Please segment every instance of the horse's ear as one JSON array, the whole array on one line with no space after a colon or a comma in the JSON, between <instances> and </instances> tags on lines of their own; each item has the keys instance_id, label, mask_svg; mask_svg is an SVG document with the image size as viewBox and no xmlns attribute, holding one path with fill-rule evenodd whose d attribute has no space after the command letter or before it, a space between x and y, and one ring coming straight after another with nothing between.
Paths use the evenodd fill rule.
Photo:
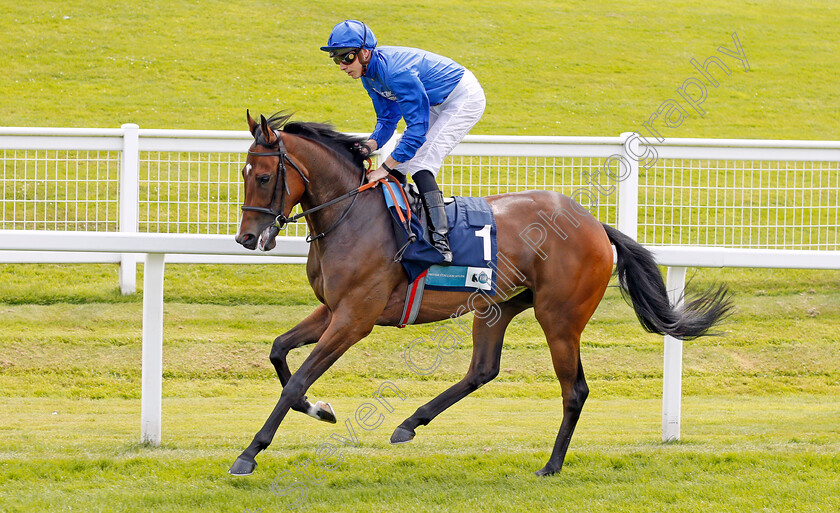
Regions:
<instances>
[{"instance_id":1,"label":"horse's ear","mask_svg":"<svg viewBox=\"0 0 840 513\"><path fill-rule=\"evenodd\" d=\"M250 133L251 132L252 136L256 136L255 130L256 132L257 123L250 115L249 109L246 109L246 113L247 121L249 128Z\"/></svg>"},{"instance_id":2,"label":"horse's ear","mask_svg":"<svg viewBox=\"0 0 840 513\"><path fill-rule=\"evenodd\" d=\"M274 143L276 140L276 135L269 125L264 115L261 115L260 125L264 137L267 143L270 144Z\"/></svg>"}]
</instances>

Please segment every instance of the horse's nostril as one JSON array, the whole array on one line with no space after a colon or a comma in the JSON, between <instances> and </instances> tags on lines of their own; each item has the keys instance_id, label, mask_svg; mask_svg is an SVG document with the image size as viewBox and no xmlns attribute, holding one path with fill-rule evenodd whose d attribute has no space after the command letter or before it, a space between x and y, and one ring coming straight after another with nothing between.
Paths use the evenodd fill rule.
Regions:
<instances>
[{"instance_id":1,"label":"horse's nostril","mask_svg":"<svg viewBox=\"0 0 840 513\"><path fill-rule=\"evenodd\" d=\"M236 237L236 241L240 244L247 249L255 249L257 242L257 237L253 234L249 233L245 233Z\"/></svg>"}]
</instances>

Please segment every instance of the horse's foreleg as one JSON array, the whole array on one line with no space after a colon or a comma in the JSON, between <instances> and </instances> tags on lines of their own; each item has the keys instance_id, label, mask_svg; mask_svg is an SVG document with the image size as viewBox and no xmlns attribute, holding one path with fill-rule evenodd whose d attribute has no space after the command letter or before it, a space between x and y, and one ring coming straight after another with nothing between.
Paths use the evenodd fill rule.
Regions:
<instances>
[{"instance_id":1,"label":"horse's foreleg","mask_svg":"<svg viewBox=\"0 0 840 513\"><path fill-rule=\"evenodd\" d=\"M263 426L256 434L250 445L237 459L229 470L230 474L243 476L251 474L256 467L255 456L269 446L280 424L292 405L301 400L308 389L347 349L369 333L373 326L373 320L368 324L347 315L339 316L334 314L328 327L312 351L297 371L289 379L284 387L279 400ZM336 321L340 317L345 321Z\"/></svg>"},{"instance_id":2,"label":"horse's foreleg","mask_svg":"<svg viewBox=\"0 0 840 513\"><path fill-rule=\"evenodd\" d=\"M292 375L288 365L287 356L290 350L317 342L328 327L331 317L331 311L324 305L320 305L316 310L292 329L276 338L271 348L270 359L284 388ZM314 418L335 424L336 420L331 404L319 401L314 404L308 402L305 395L300 400L291 405L291 409L304 413Z\"/></svg>"},{"instance_id":3,"label":"horse's foreleg","mask_svg":"<svg viewBox=\"0 0 840 513\"><path fill-rule=\"evenodd\" d=\"M414 414L397 427L390 439L392 444L409 442L415 435L415 428L420 425L426 425L439 414L497 376L499 372L504 333L513 317L531 305L513 301L493 306L501 309L501 316L475 317L473 324L473 354L468 372L462 380L448 389L426 404L417 409Z\"/></svg>"}]
</instances>

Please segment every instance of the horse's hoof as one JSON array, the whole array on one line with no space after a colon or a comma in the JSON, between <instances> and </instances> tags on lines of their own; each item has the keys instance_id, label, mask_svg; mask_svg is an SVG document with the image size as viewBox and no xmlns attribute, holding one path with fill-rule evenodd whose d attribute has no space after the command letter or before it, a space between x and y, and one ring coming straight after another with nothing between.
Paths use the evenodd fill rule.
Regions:
<instances>
[{"instance_id":1,"label":"horse's hoof","mask_svg":"<svg viewBox=\"0 0 840 513\"><path fill-rule=\"evenodd\" d=\"M337 421L333 410L330 404L322 401L317 401L314 406L314 414L313 416L319 420L335 424Z\"/></svg>"},{"instance_id":2,"label":"horse's hoof","mask_svg":"<svg viewBox=\"0 0 840 513\"><path fill-rule=\"evenodd\" d=\"M229 474L236 476L246 476L251 475L254 471L257 465L255 461L243 459L242 457L239 457L234 463L229 470Z\"/></svg>"},{"instance_id":3,"label":"horse's hoof","mask_svg":"<svg viewBox=\"0 0 840 513\"><path fill-rule=\"evenodd\" d=\"M551 469L547 466L546 466L541 469L535 472L535 475L543 477L544 476L549 476L554 474L558 472L559 470L560 469L555 470Z\"/></svg>"},{"instance_id":4,"label":"horse's hoof","mask_svg":"<svg viewBox=\"0 0 840 513\"><path fill-rule=\"evenodd\" d=\"M400 444L410 442L415 436L415 431L407 429L401 426L398 426L390 438L390 444Z\"/></svg>"}]
</instances>

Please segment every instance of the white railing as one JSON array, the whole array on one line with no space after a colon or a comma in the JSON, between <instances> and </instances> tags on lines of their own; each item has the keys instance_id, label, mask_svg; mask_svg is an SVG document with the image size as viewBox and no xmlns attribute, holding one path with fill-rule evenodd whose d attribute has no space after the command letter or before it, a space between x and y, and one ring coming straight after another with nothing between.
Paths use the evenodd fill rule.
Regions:
<instances>
[{"instance_id":1,"label":"white railing","mask_svg":"<svg viewBox=\"0 0 840 513\"><path fill-rule=\"evenodd\" d=\"M42 246L46 236L53 251L70 253L91 251L116 254L121 253L132 255L145 254L142 332L141 413L141 441L157 445L161 443L162 409L162 373L164 278L165 256L174 254L189 256L215 255L246 256L250 252L236 243L231 236L218 235L162 234L92 232L47 232L27 230L14 231L0 231L0 250L25 251ZM305 255L309 245L301 238L278 237L278 247L271 258L278 259L290 256Z\"/></svg>"},{"instance_id":2,"label":"white railing","mask_svg":"<svg viewBox=\"0 0 840 513\"><path fill-rule=\"evenodd\" d=\"M531 189L551 189L574 197L595 215L653 250L660 264L668 267L667 286L674 302L682 295L686 267L756 267L840 269L840 142L683 139L641 145L639 137L628 133L615 137L538 137L470 136L449 156L438 178L446 194L477 196ZM0 262L120 262L120 285L124 293L134 293L137 259L146 254L144 313L143 440L160 441L160 370L164 255L167 262L234 263L303 263L307 249L304 223L292 225L271 254L256 256L236 246L232 239L238 225L241 184L240 170L252 136L246 131L145 130L130 124L118 129L68 129L0 128ZM679 439L682 341L666 337L663 394L663 440Z\"/></svg>"},{"instance_id":3,"label":"white railing","mask_svg":"<svg viewBox=\"0 0 840 513\"><path fill-rule=\"evenodd\" d=\"M639 139L626 134L618 137L537 137L469 136L448 158L438 178L447 194L478 196L536 188L554 190L571 195L589 207L600 220L612 224L647 245L680 245L769 249L840 250L840 171L839 142L677 139L638 148ZM251 134L233 131L142 130L133 124L117 129L64 129L0 128L0 230L110 231L153 233L234 234L237 229L241 199L241 169ZM305 223L299 222L289 228L289 236L305 236ZM645 160L631 158L646 151Z\"/></svg>"}]
</instances>

